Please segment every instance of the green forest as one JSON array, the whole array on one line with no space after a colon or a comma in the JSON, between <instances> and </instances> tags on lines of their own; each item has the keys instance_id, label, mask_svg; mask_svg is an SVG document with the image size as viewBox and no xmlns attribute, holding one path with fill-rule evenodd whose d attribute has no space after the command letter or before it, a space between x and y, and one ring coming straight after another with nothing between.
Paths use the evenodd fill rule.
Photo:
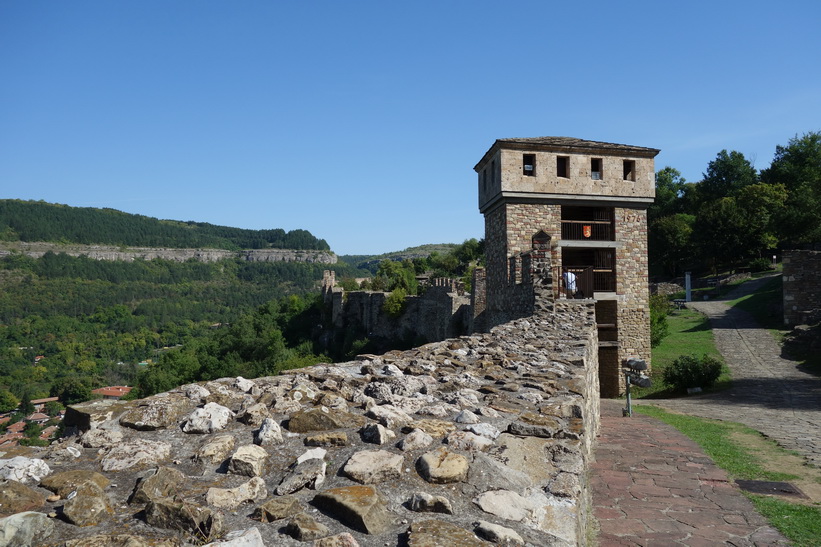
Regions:
<instances>
[{"instance_id":1,"label":"green forest","mask_svg":"<svg viewBox=\"0 0 821 547\"><path fill-rule=\"evenodd\" d=\"M36 201L0 200L0 241L44 242L146 247L183 248L211 248L232 250L277 248L284 249L329 250L328 244L305 230L286 231L282 229L254 230L235 228L190 221L159 220L151 217L130 214L107 208L82 208Z\"/></svg>"},{"instance_id":2,"label":"green forest","mask_svg":"<svg viewBox=\"0 0 821 547\"><path fill-rule=\"evenodd\" d=\"M651 273L666 276L676 276L687 270L703 274L712 274L744 268L765 269L780 249L793 248L821 242L821 132L811 132L790 139L786 145L778 145L771 164L759 172L741 152L723 150L708 164L701 181L689 184L673 167L665 167L656 173L656 201L648 210L648 242Z\"/></svg>"}]
</instances>

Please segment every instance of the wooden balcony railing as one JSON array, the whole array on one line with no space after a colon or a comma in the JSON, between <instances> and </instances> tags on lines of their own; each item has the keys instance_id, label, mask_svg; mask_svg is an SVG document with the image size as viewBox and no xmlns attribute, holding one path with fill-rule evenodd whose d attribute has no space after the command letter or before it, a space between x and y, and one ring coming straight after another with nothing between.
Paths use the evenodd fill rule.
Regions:
<instances>
[{"instance_id":1,"label":"wooden balcony railing","mask_svg":"<svg viewBox=\"0 0 821 547\"><path fill-rule=\"evenodd\" d=\"M612 270L595 269L591 266L580 266L576 267L566 267L558 269L558 279L560 279L560 294L567 298L593 298L594 292L614 292L616 289L616 281L615 272ZM568 276L564 275L571 273L573 274L568 284ZM573 287L573 281L575 281L575 287Z\"/></svg>"},{"instance_id":2,"label":"wooden balcony railing","mask_svg":"<svg viewBox=\"0 0 821 547\"><path fill-rule=\"evenodd\" d=\"M583 240L614 241L614 231L611 221L603 221L561 220L562 230L562 239L571 240Z\"/></svg>"}]
</instances>

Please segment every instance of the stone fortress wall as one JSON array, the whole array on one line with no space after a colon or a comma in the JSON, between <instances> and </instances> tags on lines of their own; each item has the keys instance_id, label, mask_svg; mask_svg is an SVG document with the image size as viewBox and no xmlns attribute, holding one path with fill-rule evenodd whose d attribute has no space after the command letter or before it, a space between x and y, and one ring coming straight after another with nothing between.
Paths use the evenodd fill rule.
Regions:
<instances>
[{"instance_id":1,"label":"stone fortress wall","mask_svg":"<svg viewBox=\"0 0 821 547\"><path fill-rule=\"evenodd\" d=\"M48 252L61 253L76 257L83 256L97 260L112 260L125 261L162 259L178 262L184 262L192 259L202 262L216 262L220 260L237 258L251 262L299 262L329 264L335 264L338 259L334 253L327 251L275 249L251 249L236 251L217 249L187 249L124 247L97 245L65 245L41 242L15 242L13 243L4 243L0 249L0 258L14 254L21 254L35 258L40 258Z\"/></svg>"},{"instance_id":2,"label":"stone fortress wall","mask_svg":"<svg viewBox=\"0 0 821 547\"><path fill-rule=\"evenodd\" d=\"M783 298L784 324L791 326L804 324L821 319L821 249L816 250L785 250L782 255L783 271Z\"/></svg>"},{"instance_id":3,"label":"stone fortress wall","mask_svg":"<svg viewBox=\"0 0 821 547\"><path fill-rule=\"evenodd\" d=\"M478 333L379 356L365 355L351 362L309 367L253 380L230 378L188 385L138 401L99 400L70 406L64 422L70 435L36 453L37 459L0 460L0 475L14 478L15 495L30 511L12 515L12 526L27 518L33 544L78 546L120 544L177 546L184 541L204 543L226 536L257 541L250 545L348 545L373 546L488 545L487 541L511 545L587 545L591 539L590 500L587 472L599 426L598 333L592 301L545 301L536 307L534 314ZM545 286L544 280L533 277L534 286ZM56 510L61 518L44 516Z\"/></svg>"}]
</instances>

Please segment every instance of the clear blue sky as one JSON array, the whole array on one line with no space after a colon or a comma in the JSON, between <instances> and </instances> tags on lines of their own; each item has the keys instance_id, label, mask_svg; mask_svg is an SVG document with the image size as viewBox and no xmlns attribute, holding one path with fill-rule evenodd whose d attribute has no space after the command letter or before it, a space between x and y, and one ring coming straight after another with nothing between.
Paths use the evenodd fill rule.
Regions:
<instances>
[{"instance_id":1,"label":"clear blue sky","mask_svg":"<svg viewBox=\"0 0 821 547\"><path fill-rule=\"evenodd\" d=\"M696 182L720 149L739 150L760 169L770 164L775 148L797 134L821 130L821 1L610 2L362 1L65 1L3 0L0 4L0 197L117 209L164 219L193 220L246 228L304 228L325 239L340 254L375 254L425 243L457 242L484 235L472 168L497 137L567 136L659 148L656 169L671 165Z\"/></svg>"}]
</instances>

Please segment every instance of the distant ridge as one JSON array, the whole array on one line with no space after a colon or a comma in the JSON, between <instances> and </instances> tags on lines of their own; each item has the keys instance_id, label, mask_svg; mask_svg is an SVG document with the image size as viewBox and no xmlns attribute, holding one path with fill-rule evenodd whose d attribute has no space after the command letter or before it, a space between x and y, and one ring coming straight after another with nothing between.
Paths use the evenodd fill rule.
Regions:
<instances>
[{"instance_id":1,"label":"distant ridge","mask_svg":"<svg viewBox=\"0 0 821 547\"><path fill-rule=\"evenodd\" d=\"M45 242L65 244L100 245L155 248L240 250L245 249L279 249L329 251L330 247L325 240L316 238L308 231L299 229L288 231L282 229L254 230L220 226L202 222L167 220L121 212L114 209L75 207L41 201L0 200L0 242Z\"/></svg>"}]
</instances>

